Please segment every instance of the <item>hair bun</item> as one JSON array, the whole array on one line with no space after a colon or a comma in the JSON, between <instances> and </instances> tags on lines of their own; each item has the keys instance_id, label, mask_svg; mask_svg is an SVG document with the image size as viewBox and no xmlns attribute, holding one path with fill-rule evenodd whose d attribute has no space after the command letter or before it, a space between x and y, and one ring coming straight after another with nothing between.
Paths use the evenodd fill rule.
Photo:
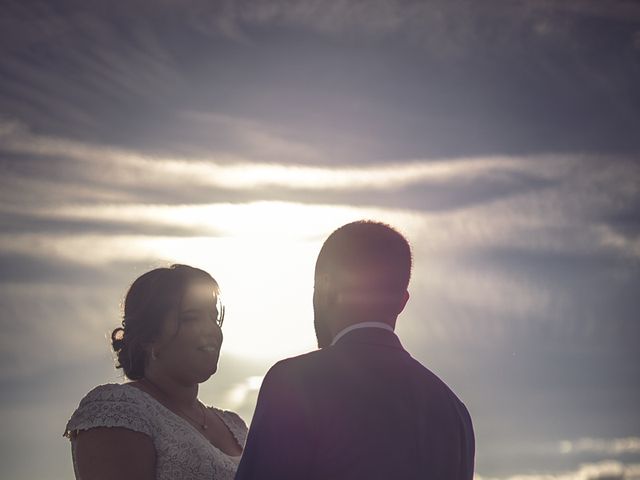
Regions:
<instances>
[{"instance_id":1,"label":"hair bun","mask_svg":"<svg viewBox=\"0 0 640 480\"><path fill-rule=\"evenodd\" d=\"M121 351L124 346L124 336L125 330L121 327L116 327L112 332L111 337L111 341L113 350L117 353Z\"/></svg>"}]
</instances>

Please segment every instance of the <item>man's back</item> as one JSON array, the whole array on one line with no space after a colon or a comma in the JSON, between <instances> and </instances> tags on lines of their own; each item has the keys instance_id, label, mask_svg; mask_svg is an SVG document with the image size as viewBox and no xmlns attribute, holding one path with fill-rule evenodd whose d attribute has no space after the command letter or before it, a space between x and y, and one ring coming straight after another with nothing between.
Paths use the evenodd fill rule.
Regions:
<instances>
[{"instance_id":1,"label":"man's back","mask_svg":"<svg viewBox=\"0 0 640 480\"><path fill-rule=\"evenodd\" d=\"M278 363L270 372L265 380L251 428L244 457L236 479L274 478L287 479L468 479L472 479L474 444L470 417L465 407L442 381L412 358L402 347L395 334L375 327L349 332L333 346Z\"/></svg>"}]
</instances>

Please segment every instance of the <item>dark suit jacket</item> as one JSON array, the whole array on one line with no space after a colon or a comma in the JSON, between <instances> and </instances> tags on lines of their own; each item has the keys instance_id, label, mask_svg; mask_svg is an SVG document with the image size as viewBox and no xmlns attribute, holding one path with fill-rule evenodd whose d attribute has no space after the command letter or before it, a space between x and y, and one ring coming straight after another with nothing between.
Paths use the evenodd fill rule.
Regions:
<instances>
[{"instance_id":1,"label":"dark suit jacket","mask_svg":"<svg viewBox=\"0 0 640 480\"><path fill-rule=\"evenodd\" d=\"M407 353L394 333L382 329L368 328L350 331L333 346L279 362L271 368L263 382L236 480L314 480L378 480L410 479L435 480L471 480L473 476L474 456L474 440L471 419L465 406L441 380Z\"/></svg>"}]
</instances>

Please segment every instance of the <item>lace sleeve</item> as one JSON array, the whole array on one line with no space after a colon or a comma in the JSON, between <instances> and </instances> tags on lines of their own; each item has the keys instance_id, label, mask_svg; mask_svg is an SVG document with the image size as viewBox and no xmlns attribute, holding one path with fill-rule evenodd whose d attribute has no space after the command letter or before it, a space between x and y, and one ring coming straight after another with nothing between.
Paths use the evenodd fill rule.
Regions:
<instances>
[{"instance_id":1,"label":"lace sleeve","mask_svg":"<svg viewBox=\"0 0 640 480\"><path fill-rule=\"evenodd\" d=\"M68 422L66 426L64 435L70 438L78 431L99 427L122 427L151 436L153 431L151 423L135 396L129 391L130 387L115 384L98 386L84 397Z\"/></svg>"},{"instance_id":2,"label":"lace sleeve","mask_svg":"<svg viewBox=\"0 0 640 480\"><path fill-rule=\"evenodd\" d=\"M226 410L221 412L224 418L224 420L233 435L240 446L244 448L246 441L247 434L248 428L246 424L242 418L236 413L232 411Z\"/></svg>"}]
</instances>

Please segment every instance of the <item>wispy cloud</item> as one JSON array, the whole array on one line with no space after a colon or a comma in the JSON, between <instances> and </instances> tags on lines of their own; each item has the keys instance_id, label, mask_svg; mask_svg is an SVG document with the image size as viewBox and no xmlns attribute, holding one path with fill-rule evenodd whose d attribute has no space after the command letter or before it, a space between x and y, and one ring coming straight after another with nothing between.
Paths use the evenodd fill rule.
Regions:
<instances>
[{"instance_id":1,"label":"wispy cloud","mask_svg":"<svg viewBox=\"0 0 640 480\"><path fill-rule=\"evenodd\" d=\"M107 339L111 329L119 323L119 304L123 288L114 288L98 280L101 275L106 275L105 271L99 273L95 272L85 277L85 287L79 284L70 289L61 282L30 282L22 284L3 284L0 289L0 302L5 312L1 324L5 332L0 341L0 381L38 375L73 362L78 358L92 359L102 357L107 363L111 361ZM101 287L96 288L98 283L102 283ZM85 300L79 302L79 296Z\"/></svg>"},{"instance_id":2,"label":"wispy cloud","mask_svg":"<svg viewBox=\"0 0 640 480\"><path fill-rule=\"evenodd\" d=\"M637 148L635 135L638 119L635 98L636 73L627 61L633 54L639 14L635 2L620 1L510 2L438 1L427 2L346 0L327 4L313 0L289 1L206 2L198 0L188 3L169 1L150 6L145 2L131 2L106 16L97 2L79 10L72 2L61 1L57 8L6 1L0 36L3 57L0 102L3 111L37 126L38 130L150 148L206 151L231 141L212 129L186 128L184 112L261 118L275 129L295 131L299 138L312 139L316 150L353 158L365 144L369 153L389 149L391 158L409 156L398 152L417 143L434 155L514 151L545 152L579 144L579 150ZM336 37L348 48L359 45L380 51L370 58L395 58L392 62L342 60L334 64L335 50L321 48L309 56L293 48L290 61L273 55L268 32L282 32L292 45L308 35ZM274 161L282 153L288 158L316 155L302 142L249 130L242 140ZM434 58L469 55L473 60L457 74ZM618 29L614 44L603 47L594 29ZM506 56L519 67L502 70ZM167 18L179 19L171 30L164 27ZM474 89L463 87L468 78L474 78ZM549 55L555 48L565 55ZM241 37L241 47L232 43Z\"/></svg>"},{"instance_id":3,"label":"wispy cloud","mask_svg":"<svg viewBox=\"0 0 640 480\"><path fill-rule=\"evenodd\" d=\"M590 438L583 438L572 441L568 440L564 441L559 444L560 452L564 454L569 454L592 453L606 455L640 454L640 437L627 437L625 438L608 439Z\"/></svg>"},{"instance_id":4,"label":"wispy cloud","mask_svg":"<svg viewBox=\"0 0 640 480\"><path fill-rule=\"evenodd\" d=\"M479 475L475 475L474 480L636 480L640 479L640 464L625 464L614 461L605 461L597 463L583 464L577 470L573 471L559 473L529 474L521 474L498 478Z\"/></svg>"},{"instance_id":5,"label":"wispy cloud","mask_svg":"<svg viewBox=\"0 0 640 480\"><path fill-rule=\"evenodd\" d=\"M325 167L265 163L259 159L252 160L231 155L218 155L211 158L181 158L146 155L134 151L100 146L59 138L33 134L17 123L6 122L0 127L3 138L3 148L6 152L44 156L59 156L79 162L86 166L85 173L102 178L107 174L109 182L117 184L139 183L222 187L232 189L244 189L274 187L286 189L321 190L329 191L344 190L358 191L367 189L382 190L394 190L417 184L430 183L438 184L457 180L469 183L483 176L504 176L515 173L535 175L542 179L551 179L576 167L580 159L567 157L561 158L538 157L529 161L503 156L450 160L413 160L372 165ZM111 168L106 173L101 166L107 162ZM546 168L540 168L543 162Z\"/></svg>"},{"instance_id":6,"label":"wispy cloud","mask_svg":"<svg viewBox=\"0 0 640 480\"><path fill-rule=\"evenodd\" d=\"M451 240L450 232L459 229L458 242L481 235L500 238L516 247L521 243L541 242L539 247L552 246L553 234L544 239L544 232L554 228L566 230L588 228L588 236L576 235L573 245L596 244L637 256L637 240L633 231L619 230L611 223L616 216L625 215L633 222L633 205L640 201L639 168L634 159L610 156L605 167L601 157L574 155L519 157L510 156L465 158L452 160L420 159L374 164L335 166L276 164L245 157L214 156L180 158L145 154L132 150L113 148L32 133L15 123L2 124L2 147L5 152L41 158L28 164L23 160L6 170L2 180L4 212L27 213L64 217L90 215L90 206L70 206L82 202L121 203L120 207L102 206L95 211L96 215L127 218L133 215L149 218L158 207L149 207L147 216L136 203L177 203L244 202L264 198L320 203L324 200L340 198L346 203L380 205L392 203L400 208L429 212L450 196L449 216L433 216L434 225L430 233L434 239L442 232ZM520 236L520 241L504 234L507 227L538 231L536 237ZM204 207L177 207L174 220L196 218L187 211ZM410 200L416 194L423 200L417 203ZM564 236L556 245L566 245Z\"/></svg>"},{"instance_id":7,"label":"wispy cloud","mask_svg":"<svg viewBox=\"0 0 640 480\"><path fill-rule=\"evenodd\" d=\"M328 5L314 0L299 1L279 0L270 2L248 1L239 4L235 2L220 2L215 9L198 8L199 17L192 19L203 31L214 31L239 41L248 42L250 37L248 31L254 26L284 26L309 29L326 35L343 36L357 34L370 37L387 37L398 35L439 55L458 55L477 46L489 43L504 49L523 47L520 41L528 35L548 36L553 31L560 33L563 27L577 23L581 17L604 18L627 22L640 21L640 10L637 3L623 0L608 2L606 6L601 2L572 0L567 2L539 1L533 2L507 2L500 0L485 1L480 8L471 1L449 2L438 0L425 2L345 0ZM484 28L490 21L503 26L500 34L490 33Z\"/></svg>"},{"instance_id":8,"label":"wispy cloud","mask_svg":"<svg viewBox=\"0 0 640 480\"><path fill-rule=\"evenodd\" d=\"M485 1L481 9L471 1L450 2L439 0L416 2L397 0L344 0L328 4L315 0L278 0L266 2L258 0L236 2L229 0L210 2L199 0L191 2L187 7L180 1L171 0L161 3L162 9L190 22L194 29L207 33L219 34L240 42L250 42L249 30L254 26L291 27L303 28L330 35L356 33L360 35L379 36L400 33L414 39L421 39L429 47L444 49L448 47L471 47L474 40L496 38L482 29L482 24L493 15L510 27L503 34L515 36L514 31L533 27L539 20L567 22L567 18L553 18L562 14L614 19L629 22L640 20L640 9L635 1L623 0L610 1L605 5L597 0L543 1L513 3L500 0ZM86 12L75 12L71 9L63 15L53 9L40 8L38 18L29 17L28 9L20 7L19 2L8 2L9 19L20 22L23 38L45 40L75 28L85 27L104 36L109 33L106 27ZM143 2L133 2L118 10L122 16L149 14L153 11ZM157 45L157 41L146 40L143 44L165 54ZM14 41L7 46L15 46L16 34L11 29L4 36ZM6 25L15 27L13 22Z\"/></svg>"}]
</instances>

